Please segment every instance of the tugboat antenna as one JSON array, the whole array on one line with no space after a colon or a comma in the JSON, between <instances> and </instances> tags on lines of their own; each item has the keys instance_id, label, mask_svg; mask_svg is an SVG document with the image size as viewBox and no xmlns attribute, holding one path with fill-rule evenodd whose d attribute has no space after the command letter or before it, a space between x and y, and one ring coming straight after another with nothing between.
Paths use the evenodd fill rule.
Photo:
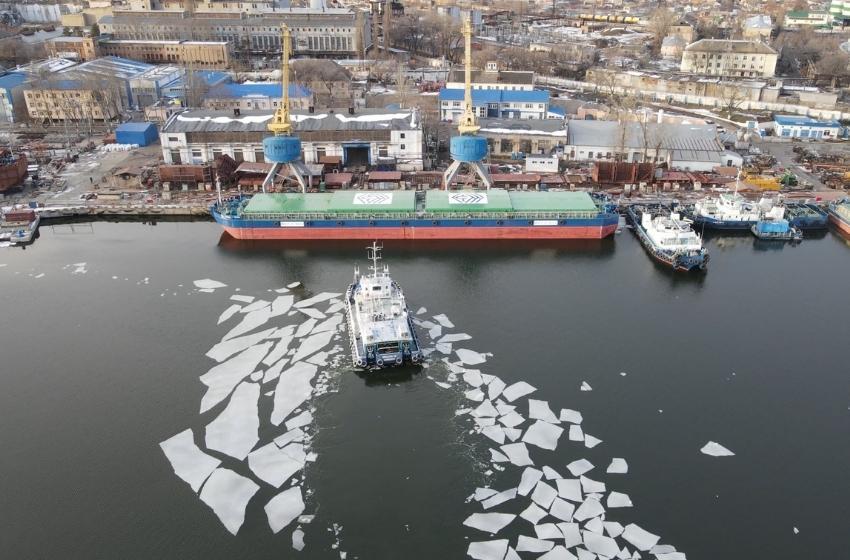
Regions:
<instances>
[{"instance_id":1,"label":"tugboat antenna","mask_svg":"<svg viewBox=\"0 0 850 560\"><path fill-rule=\"evenodd\" d=\"M372 246L366 248L369 253L369 257L372 262L372 266L369 268L373 271L373 276L378 276L378 261L381 259L380 254L380 250L382 249L382 245L378 245L374 240Z\"/></svg>"}]
</instances>

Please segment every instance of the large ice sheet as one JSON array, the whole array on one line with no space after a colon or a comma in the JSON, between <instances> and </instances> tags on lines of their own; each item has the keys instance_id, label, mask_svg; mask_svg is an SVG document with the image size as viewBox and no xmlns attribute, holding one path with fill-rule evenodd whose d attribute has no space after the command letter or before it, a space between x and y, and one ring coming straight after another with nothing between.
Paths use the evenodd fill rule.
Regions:
<instances>
[{"instance_id":1,"label":"large ice sheet","mask_svg":"<svg viewBox=\"0 0 850 560\"><path fill-rule=\"evenodd\" d=\"M201 490L200 499L214 511L229 532L235 535L244 522L245 510L249 501L260 487L255 482L226 468L218 468L210 476Z\"/></svg>"},{"instance_id":2,"label":"large ice sheet","mask_svg":"<svg viewBox=\"0 0 850 560\"><path fill-rule=\"evenodd\" d=\"M536 388L524 381L520 381L515 383L514 383L502 391L502 396L507 402L512 402L518 398L522 397L536 391Z\"/></svg>"},{"instance_id":3,"label":"large ice sheet","mask_svg":"<svg viewBox=\"0 0 850 560\"><path fill-rule=\"evenodd\" d=\"M498 493L486 499L481 502L483 509L489 509L516 497L516 488L512 488Z\"/></svg>"},{"instance_id":4,"label":"large ice sheet","mask_svg":"<svg viewBox=\"0 0 850 560\"><path fill-rule=\"evenodd\" d=\"M517 466L523 466L534 465L529 456L527 448L524 443L520 442L502 445L501 448L502 452L509 458L510 462Z\"/></svg>"},{"instance_id":5,"label":"large ice sheet","mask_svg":"<svg viewBox=\"0 0 850 560\"><path fill-rule=\"evenodd\" d=\"M292 476L304 467L304 463L297 461L281 450L274 441L259 448L248 455L248 463L251 470L261 479L274 487L278 488Z\"/></svg>"},{"instance_id":6,"label":"large ice sheet","mask_svg":"<svg viewBox=\"0 0 850 560\"><path fill-rule=\"evenodd\" d=\"M538 504L541 507L548 510L557 496L557 491L551 486L542 481L539 481L530 497L533 502Z\"/></svg>"},{"instance_id":7,"label":"large ice sheet","mask_svg":"<svg viewBox=\"0 0 850 560\"><path fill-rule=\"evenodd\" d=\"M513 514L495 513L472 513L462 524L485 532L494 534L500 531L517 517Z\"/></svg>"},{"instance_id":8,"label":"large ice sheet","mask_svg":"<svg viewBox=\"0 0 850 560\"><path fill-rule=\"evenodd\" d=\"M292 362L297 362L308 357L328 345L335 333L331 331L314 334L303 340L292 358Z\"/></svg>"},{"instance_id":9,"label":"large ice sheet","mask_svg":"<svg viewBox=\"0 0 850 560\"><path fill-rule=\"evenodd\" d=\"M186 429L159 444L170 463L176 475L189 484L194 491L198 492L202 484L219 465L221 461L204 453L196 446L192 429Z\"/></svg>"},{"instance_id":10,"label":"large ice sheet","mask_svg":"<svg viewBox=\"0 0 850 560\"><path fill-rule=\"evenodd\" d=\"M271 317L271 309L267 306L260 309L248 313L243 317L242 321L230 330L223 338L223 340L228 340L249 332L265 324Z\"/></svg>"},{"instance_id":11,"label":"large ice sheet","mask_svg":"<svg viewBox=\"0 0 850 560\"><path fill-rule=\"evenodd\" d=\"M622 535L622 538L641 551L647 551L657 544L660 539L660 537L646 531L637 525L632 523L626 526Z\"/></svg>"},{"instance_id":12,"label":"large ice sheet","mask_svg":"<svg viewBox=\"0 0 850 560\"><path fill-rule=\"evenodd\" d=\"M613 491L608 495L606 503L608 508L613 508L632 507L632 502L627 494L622 493Z\"/></svg>"},{"instance_id":13,"label":"large ice sheet","mask_svg":"<svg viewBox=\"0 0 850 560\"><path fill-rule=\"evenodd\" d=\"M622 458L613 458L611 462L606 471L607 473L612 474L626 474L628 471L628 466L626 460Z\"/></svg>"},{"instance_id":14,"label":"large ice sheet","mask_svg":"<svg viewBox=\"0 0 850 560\"><path fill-rule=\"evenodd\" d=\"M277 437L273 440L276 445L281 448L287 445L292 442L298 442L303 440L305 436L304 430L297 428L286 432Z\"/></svg>"},{"instance_id":15,"label":"large ice sheet","mask_svg":"<svg viewBox=\"0 0 850 560\"><path fill-rule=\"evenodd\" d=\"M280 295L271 304L271 317L275 317L283 315L290 311L294 301L294 296L290 295Z\"/></svg>"},{"instance_id":16,"label":"large ice sheet","mask_svg":"<svg viewBox=\"0 0 850 560\"><path fill-rule=\"evenodd\" d=\"M509 541L506 539L499 540L472 542L468 545L467 555L476 560L503 560L507 552Z\"/></svg>"},{"instance_id":17,"label":"large ice sheet","mask_svg":"<svg viewBox=\"0 0 850 560\"><path fill-rule=\"evenodd\" d=\"M566 422L574 424L582 424L583 418L581 412L571 409L561 409L560 414L560 419L562 422Z\"/></svg>"},{"instance_id":18,"label":"large ice sheet","mask_svg":"<svg viewBox=\"0 0 850 560\"><path fill-rule=\"evenodd\" d=\"M311 395L312 387L310 383L317 371L317 367L313 364L298 362L279 375L274 397L274 406L271 415L271 422L276 426L280 425L283 421Z\"/></svg>"},{"instance_id":19,"label":"large ice sheet","mask_svg":"<svg viewBox=\"0 0 850 560\"><path fill-rule=\"evenodd\" d=\"M312 331L313 334L330 331L336 331L338 327L342 324L343 318L343 314L337 314L329 317L321 323L317 324L315 328Z\"/></svg>"},{"instance_id":20,"label":"large ice sheet","mask_svg":"<svg viewBox=\"0 0 850 560\"><path fill-rule=\"evenodd\" d=\"M270 500L264 508L267 516L270 527L274 533L277 533L295 520L303 511L305 507L300 486L296 486L285 490Z\"/></svg>"},{"instance_id":21,"label":"large ice sheet","mask_svg":"<svg viewBox=\"0 0 850 560\"><path fill-rule=\"evenodd\" d=\"M559 437L563 434L563 429L560 427L541 420L538 420L527 429L522 439L525 442L548 450L552 450L556 449Z\"/></svg>"},{"instance_id":22,"label":"large ice sheet","mask_svg":"<svg viewBox=\"0 0 850 560\"><path fill-rule=\"evenodd\" d=\"M466 365L477 365L485 362L487 357L482 354L468 349L456 349L455 352L462 363Z\"/></svg>"},{"instance_id":23,"label":"large ice sheet","mask_svg":"<svg viewBox=\"0 0 850 560\"><path fill-rule=\"evenodd\" d=\"M219 451L237 459L243 460L259 441L258 431L259 427L258 402L261 387L256 383L244 382L237 387L225 409L211 422L206 427L205 434L206 448Z\"/></svg>"},{"instance_id":24,"label":"large ice sheet","mask_svg":"<svg viewBox=\"0 0 850 560\"><path fill-rule=\"evenodd\" d=\"M445 314L440 314L433 317L438 323L444 327L449 329L454 328L454 325L448 318Z\"/></svg>"},{"instance_id":25,"label":"large ice sheet","mask_svg":"<svg viewBox=\"0 0 850 560\"><path fill-rule=\"evenodd\" d=\"M304 308L311 307L316 304L338 297L342 295L338 293L322 292L322 293L307 299L298 302L294 304L294 307L299 308Z\"/></svg>"},{"instance_id":26,"label":"large ice sheet","mask_svg":"<svg viewBox=\"0 0 850 560\"><path fill-rule=\"evenodd\" d=\"M559 497L576 502L582 502L584 499L581 488L581 484L580 480L574 479L560 479L556 481Z\"/></svg>"},{"instance_id":27,"label":"large ice sheet","mask_svg":"<svg viewBox=\"0 0 850 560\"><path fill-rule=\"evenodd\" d=\"M530 493L541 479L543 474L542 471L532 467L526 467L521 476L521 480L517 489L518 495L526 496Z\"/></svg>"},{"instance_id":28,"label":"large ice sheet","mask_svg":"<svg viewBox=\"0 0 850 560\"><path fill-rule=\"evenodd\" d=\"M578 459L568 464L567 468L573 476L580 476L593 469L594 465L586 459Z\"/></svg>"},{"instance_id":29,"label":"large ice sheet","mask_svg":"<svg viewBox=\"0 0 850 560\"><path fill-rule=\"evenodd\" d=\"M209 388L201 400L200 412L204 413L225 399L241 381L255 371L257 366L266 354L271 346L270 342L250 347L232 358L212 368L200 377L201 382Z\"/></svg>"},{"instance_id":30,"label":"large ice sheet","mask_svg":"<svg viewBox=\"0 0 850 560\"><path fill-rule=\"evenodd\" d=\"M550 550L554 547L554 543L552 541L530 537L523 535L519 535L516 550L519 552L533 552L535 553L546 552Z\"/></svg>"},{"instance_id":31,"label":"large ice sheet","mask_svg":"<svg viewBox=\"0 0 850 560\"><path fill-rule=\"evenodd\" d=\"M528 399L529 407L529 418L544 421L553 424L557 424L560 422L557 416L554 415L549 406L547 401Z\"/></svg>"},{"instance_id":32,"label":"large ice sheet","mask_svg":"<svg viewBox=\"0 0 850 560\"><path fill-rule=\"evenodd\" d=\"M603 556L607 558L614 558L620 551L620 550L615 540L609 537L590 531L582 531L585 546L589 551Z\"/></svg>"},{"instance_id":33,"label":"large ice sheet","mask_svg":"<svg viewBox=\"0 0 850 560\"><path fill-rule=\"evenodd\" d=\"M272 328L260 332L223 341L217 344L206 353L206 356L220 362L228 358L235 353L243 351L248 348L257 344L267 338L278 329Z\"/></svg>"},{"instance_id":34,"label":"large ice sheet","mask_svg":"<svg viewBox=\"0 0 850 560\"><path fill-rule=\"evenodd\" d=\"M730 456L734 456L734 453L725 447L713 441L709 441L701 448L701 452L707 455L717 457Z\"/></svg>"},{"instance_id":35,"label":"large ice sheet","mask_svg":"<svg viewBox=\"0 0 850 560\"><path fill-rule=\"evenodd\" d=\"M267 365L271 365L278 361L286 354L293 339L292 327L289 327L288 330L279 329L276 334L278 341L275 346L263 360L263 363Z\"/></svg>"},{"instance_id":36,"label":"large ice sheet","mask_svg":"<svg viewBox=\"0 0 850 560\"><path fill-rule=\"evenodd\" d=\"M606 511L598 499L589 496L576 510L573 515L573 518L578 521L583 521L602 514Z\"/></svg>"},{"instance_id":37,"label":"large ice sheet","mask_svg":"<svg viewBox=\"0 0 850 560\"><path fill-rule=\"evenodd\" d=\"M229 319L241 309L241 306L237 304L234 304L229 307L220 315L218 319L217 324L221 324Z\"/></svg>"}]
</instances>

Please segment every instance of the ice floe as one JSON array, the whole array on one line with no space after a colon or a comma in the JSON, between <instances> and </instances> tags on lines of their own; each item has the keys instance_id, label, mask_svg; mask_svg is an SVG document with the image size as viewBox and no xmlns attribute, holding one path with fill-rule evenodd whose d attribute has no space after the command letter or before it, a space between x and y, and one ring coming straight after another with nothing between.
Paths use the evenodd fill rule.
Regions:
<instances>
[{"instance_id":1,"label":"ice floe","mask_svg":"<svg viewBox=\"0 0 850 560\"><path fill-rule=\"evenodd\" d=\"M313 421L313 417L310 411L304 411L299 414L291 419L286 421L285 424L287 430L292 430L308 425Z\"/></svg>"},{"instance_id":2,"label":"ice floe","mask_svg":"<svg viewBox=\"0 0 850 560\"><path fill-rule=\"evenodd\" d=\"M568 439L571 441L584 441L584 435L581 426L576 424L572 424L569 428Z\"/></svg>"},{"instance_id":3,"label":"ice floe","mask_svg":"<svg viewBox=\"0 0 850 560\"><path fill-rule=\"evenodd\" d=\"M512 384L502 391L502 396L506 401L510 402L536 391L536 388L524 381L520 381Z\"/></svg>"},{"instance_id":4,"label":"ice floe","mask_svg":"<svg viewBox=\"0 0 850 560\"><path fill-rule=\"evenodd\" d=\"M549 513L554 517L562 521L570 522L572 519L573 514L576 508L573 504L557 496L553 501L549 509Z\"/></svg>"},{"instance_id":5,"label":"ice floe","mask_svg":"<svg viewBox=\"0 0 850 560\"><path fill-rule=\"evenodd\" d=\"M255 482L226 468L217 468L209 477L201 490L200 499L214 511L228 531L235 535L244 522L245 510L250 500L260 487Z\"/></svg>"},{"instance_id":6,"label":"ice floe","mask_svg":"<svg viewBox=\"0 0 850 560\"><path fill-rule=\"evenodd\" d=\"M454 328L455 325L451 322L445 314L434 315L434 320L438 322L442 326L449 329Z\"/></svg>"},{"instance_id":7,"label":"ice floe","mask_svg":"<svg viewBox=\"0 0 850 560\"><path fill-rule=\"evenodd\" d=\"M604 493L606 490L606 485L602 482L591 479L581 475L580 479L582 490L585 494Z\"/></svg>"},{"instance_id":8,"label":"ice floe","mask_svg":"<svg viewBox=\"0 0 850 560\"><path fill-rule=\"evenodd\" d=\"M258 431L259 427L258 402L260 391L259 385L255 383L243 382L236 389L226 407L215 419L206 426L205 435L205 442L208 449L219 451L240 460L245 459L249 453L259 441Z\"/></svg>"},{"instance_id":9,"label":"ice floe","mask_svg":"<svg viewBox=\"0 0 850 560\"><path fill-rule=\"evenodd\" d=\"M486 357L484 354L467 349L456 349L455 352L462 363L466 365L478 365L482 363L486 362Z\"/></svg>"},{"instance_id":10,"label":"ice floe","mask_svg":"<svg viewBox=\"0 0 850 560\"><path fill-rule=\"evenodd\" d=\"M528 428L523 436L522 441L550 451L556 449L558 440L563 433L563 429L559 426L553 425L541 420L538 420Z\"/></svg>"},{"instance_id":11,"label":"ice floe","mask_svg":"<svg viewBox=\"0 0 850 560\"><path fill-rule=\"evenodd\" d=\"M628 466L626 460L622 458L613 458L610 464L606 469L606 473L613 474L626 474L628 471Z\"/></svg>"},{"instance_id":12,"label":"ice floe","mask_svg":"<svg viewBox=\"0 0 850 560\"><path fill-rule=\"evenodd\" d=\"M554 488L543 481L539 481L532 492L530 497L533 502L538 504L541 507L548 510L557 496L557 492Z\"/></svg>"},{"instance_id":13,"label":"ice floe","mask_svg":"<svg viewBox=\"0 0 850 560\"><path fill-rule=\"evenodd\" d=\"M300 486L296 486L283 491L273 498L266 504L265 509L270 527L273 532L277 533L291 523L302 514L305 507Z\"/></svg>"},{"instance_id":14,"label":"ice floe","mask_svg":"<svg viewBox=\"0 0 850 560\"><path fill-rule=\"evenodd\" d=\"M305 548L304 535L304 531L301 529L297 529L293 531L291 539L292 541L292 548L297 551L301 551Z\"/></svg>"},{"instance_id":15,"label":"ice floe","mask_svg":"<svg viewBox=\"0 0 850 560\"><path fill-rule=\"evenodd\" d=\"M489 533L497 533L500 531L515 519L516 515L512 514L496 513L473 513L463 521L463 525L471 527Z\"/></svg>"},{"instance_id":16,"label":"ice floe","mask_svg":"<svg viewBox=\"0 0 850 560\"><path fill-rule=\"evenodd\" d=\"M556 482L559 497L576 502L582 502L584 499L581 487L581 482L577 479L558 479Z\"/></svg>"},{"instance_id":17,"label":"ice floe","mask_svg":"<svg viewBox=\"0 0 850 560\"><path fill-rule=\"evenodd\" d=\"M593 517L596 517L605 513L605 509L597 498L589 497L588 496L576 510L573 515L573 519L580 521L584 521Z\"/></svg>"},{"instance_id":18,"label":"ice floe","mask_svg":"<svg viewBox=\"0 0 850 560\"><path fill-rule=\"evenodd\" d=\"M602 443L602 440L591 435L584 433L584 443L587 448L592 448Z\"/></svg>"},{"instance_id":19,"label":"ice floe","mask_svg":"<svg viewBox=\"0 0 850 560\"><path fill-rule=\"evenodd\" d=\"M524 443L520 442L507 444L501 446L502 451L515 466L525 466L534 465L529 456L527 448Z\"/></svg>"},{"instance_id":20,"label":"ice floe","mask_svg":"<svg viewBox=\"0 0 850 560\"><path fill-rule=\"evenodd\" d=\"M468 545L467 555L476 560L503 560L507 552L509 541L506 539L499 539L499 540L472 542Z\"/></svg>"},{"instance_id":21,"label":"ice floe","mask_svg":"<svg viewBox=\"0 0 850 560\"><path fill-rule=\"evenodd\" d=\"M515 498L517 494L515 487L498 493L486 499L481 502L483 509L489 509Z\"/></svg>"},{"instance_id":22,"label":"ice floe","mask_svg":"<svg viewBox=\"0 0 850 560\"><path fill-rule=\"evenodd\" d=\"M725 447L713 441L709 441L702 447L700 451L705 454L716 457L732 456L736 455L734 453Z\"/></svg>"},{"instance_id":23,"label":"ice floe","mask_svg":"<svg viewBox=\"0 0 850 560\"><path fill-rule=\"evenodd\" d=\"M580 391L592 391L592 387L585 381L583 381L580 387Z\"/></svg>"},{"instance_id":24,"label":"ice floe","mask_svg":"<svg viewBox=\"0 0 850 560\"><path fill-rule=\"evenodd\" d=\"M194 491L198 492L204 482L221 463L221 461L201 451L195 443L192 429L187 429L160 443L161 448L171 464L176 475L189 484Z\"/></svg>"},{"instance_id":25,"label":"ice floe","mask_svg":"<svg viewBox=\"0 0 850 560\"><path fill-rule=\"evenodd\" d=\"M227 285L221 282L215 280L209 279L202 279L200 280L195 280L194 283L195 287L202 289L217 289L226 287Z\"/></svg>"},{"instance_id":26,"label":"ice floe","mask_svg":"<svg viewBox=\"0 0 850 560\"><path fill-rule=\"evenodd\" d=\"M647 551L657 544L660 539L660 537L646 531L637 525L632 523L626 526L622 535L622 538L641 551Z\"/></svg>"},{"instance_id":27,"label":"ice floe","mask_svg":"<svg viewBox=\"0 0 850 560\"><path fill-rule=\"evenodd\" d=\"M241 381L255 371L257 366L266 354L271 346L271 342L250 347L232 358L212 368L200 377L201 382L209 388L201 400L200 412L204 413L225 399Z\"/></svg>"},{"instance_id":28,"label":"ice floe","mask_svg":"<svg viewBox=\"0 0 850 560\"><path fill-rule=\"evenodd\" d=\"M613 558L619 554L620 550L616 542L613 538L609 537L590 531L583 531L582 535L585 547L591 552L607 558Z\"/></svg>"},{"instance_id":29,"label":"ice floe","mask_svg":"<svg viewBox=\"0 0 850 560\"><path fill-rule=\"evenodd\" d=\"M277 426L307 399L312 391L311 381L316 376L317 366L304 362L298 362L280 374L275 391L273 410L271 414L271 423Z\"/></svg>"},{"instance_id":30,"label":"ice floe","mask_svg":"<svg viewBox=\"0 0 850 560\"><path fill-rule=\"evenodd\" d=\"M293 306L300 309L303 308L311 307L318 303L321 303L334 298L340 297L342 294L338 293L322 292L322 293L307 299L297 302Z\"/></svg>"},{"instance_id":31,"label":"ice floe","mask_svg":"<svg viewBox=\"0 0 850 560\"><path fill-rule=\"evenodd\" d=\"M295 459L279 448L276 442L271 442L248 454L248 463L250 468L256 476L274 487L278 488L304 467L304 463Z\"/></svg>"},{"instance_id":32,"label":"ice floe","mask_svg":"<svg viewBox=\"0 0 850 560\"><path fill-rule=\"evenodd\" d=\"M563 534L555 523L545 523L543 524L535 525L535 533L537 538L542 539L555 539L557 540L563 538Z\"/></svg>"},{"instance_id":33,"label":"ice floe","mask_svg":"<svg viewBox=\"0 0 850 560\"><path fill-rule=\"evenodd\" d=\"M632 503L628 495L623 493L613 491L607 496L606 507L613 508L632 507Z\"/></svg>"},{"instance_id":34,"label":"ice floe","mask_svg":"<svg viewBox=\"0 0 850 560\"><path fill-rule=\"evenodd\" d=\"M442 336L437 342L446 343L451 343L464 341L469 340L473 337L465 333L453 333L451 334L447 334Z\"/></svg>"},{"instance_id":35,"label":"ice floe","mask_svg":"<svg viewBox=\"0 0 850 560\"><path fill-rule=\"evenodd\" d=\"M533 552L535 553L546 552L550 550L554 547L554 543L552 541L530 537L523 535L519 535L516 550L519 552Z\"/></svg>"},{"instance_id":36,"label":"ice floe","mask_svg":"<svg viewBox=\"0 0 850 560\"><path fill-rule=\"evenodd\" d=\"M311 355L327 346L329 344L335 333L333 332L321 332L310 336L302 341L295 354L292 358L292 362L297 362Z\"/></svg>"},{"instance_id":37,"label":"ice floe","mask_svg":"<svg viewBox=\"0 0 850 560\"><path fill-rule=\"evenodd\" d=\"M225 322L238 312L241 308L241 306L237 304L234 304L229 307L223 312L221 314L218 319L217 324L221 324L221 323Z\"/></svg>"},{"instance_id":38,"label":"ice floe","mask_svg":"<svg viewBox=\"0 0 850 560\"><path fill-rule=\"evenodd\" d=\"M241 321L224 336L222 340L227 340L249 332L265 324L271 317L271 312L270 307L266 306L246 314Z\"/></svg>"},{"instance_id":39,"label":"ice floe","mask_svg":"<svg viewBox=\"0 0 850 560\"><path fill-rule=\"evenodd\" d=\"M581 424L583 420L582 414L578 411L570 409L561 409L559 419L563 422L574 424Z\"/></svg>"},{"instance_id":40,"label":"ice floe","mask_svg":"<svg viewBox=\"0 0 850 560\"><path fill-rule=\"evenodd\" d=\"M520 517L528 521L534 525L537 525L539 521L548 515L547 511L541 508L535 503L531 503L527 508L520 513Z\"/></svg>"},{"instance_id":41,"label":"ice floe","mask_svg":"<svg viewBox=\"0 0 850 560\"><path fill-rule=\"evenodd\" d=\"M206 353L206 356L220 363L232 355L247 349L270 337L277 329L272 328L260 332L223 341L217 344Z\"/></svg>"},{"instance_id":42,"label":"ice floe","mask_svg":"<svg viewBox=\"0 0 850 560\"><path fill-rule=\"evenodd\" d=\"M522 473L520 482L517 489L518 495L527 496L532 491L541 479L543 475L542 471L532 467L526 467Z\"/></svg>"},{"instance_id":43,"label":"ice floe","mask_svg":"<svg viewBox=\"0 0 850 560\"><path fill-rule=\"evenodd\" d=\"M580 476L593 469L594 465L586 459L582 458L574 461L568 464L567 468L573 476Z\"/></svg>"}]
</instances>

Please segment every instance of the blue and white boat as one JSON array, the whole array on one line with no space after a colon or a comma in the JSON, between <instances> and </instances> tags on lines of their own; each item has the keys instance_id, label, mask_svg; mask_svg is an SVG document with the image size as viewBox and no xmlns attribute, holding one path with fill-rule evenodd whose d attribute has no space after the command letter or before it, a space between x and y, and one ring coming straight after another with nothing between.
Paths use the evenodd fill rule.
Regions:
<instances>
[{"instance_id":1,"label":"blue and white boat","mask_svg":"<svg viewBox=\"0 0 850 560\"><path fill-rule=\"evenodd\" d=\"M791 225L784 215L784 207L778 206L765 213L765 215L751 227L751 232L758 238L764 240L795 241L801 241L803 237L802 231L798 228Z\"/></svg>"},{"instance_id":2,"label":"blue and white boat","mask_svg":"<svg viewBox=\"0 0 850 560\"><path fill-rule=\"evenodd\" d=\"M655 260L670 267L676 271L688 272L705 270L709 259L700 237L692 228L692 222L683 218L676 212L670 212L663 208L653 208L641 206L630 206L627 211L635 232L644 248Z\"/></svg>"},{"instance_id":3,"label":"blue and white boat","mask_svg":"<svg viewBox=\"0 0 850 560\"><path fill-rule=\"evenodd\" d=\"M733 230L747 230L760 220L763 214L768 211L775 205L775 201L765 198L756 203L746 199L737 192L740 182L740 170L736 181L735 190L731 193L722 193L715 197L711 197L698 201L694 204L689 216L695 225L708 229Z\"/></svg>"},{"instance_id":4,"label":"blue and white boat","mask_svg":"<svg viewBox=\"0 0 850 560\"><path fill-rule=\"evenodd\" d=\"M402 289L390 276L386 265L379 267L380 247L374 241L370 249L371 274L361 275L358 267L355 267L354 280L346 292L346 308L352 358L355 366L366 369L373 369L421 362L423 356Z\"/></svg>"}]
</instances>

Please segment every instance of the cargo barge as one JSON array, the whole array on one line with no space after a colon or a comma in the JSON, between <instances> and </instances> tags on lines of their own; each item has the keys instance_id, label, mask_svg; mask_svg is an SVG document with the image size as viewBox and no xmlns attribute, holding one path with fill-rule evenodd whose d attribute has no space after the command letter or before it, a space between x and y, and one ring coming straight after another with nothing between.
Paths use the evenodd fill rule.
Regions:
<instances>
[{"instance_id":1,"label":"cargo barge","mask_svg":"<svg viewBox=\"0 0 850 560\"><path fill-rule=\"evenodd\" d=\"M828 228L828 216L825 210L816 204L799 202L785 202L785 217L791 226L803 230L819 230Z\"/></svg>"},{"instance_id":2,"label":"cargo barge","mask_svg":"<svg viewBox=\"0 0 850 560\"><path fill-rule=\"evenodd\" d=\"M839 201L829 204L828 211L829 220L843 233L850 236L850 199L844 199Z\"/></svg>"},{"instance_id":3,"label":"cargo barge","mask_svg":"<svg viewBox=\"0 0 850 560\"><path fill-rule=\"evenodd\" d=\"M317 239L334 240L357 239L599 239L612 235L617 229L619 217L612 203L584 192L534 192L492 189L485 191L370 191L344 190L331 193L264 193L221 200L210 208L212 216L233 237L239 239Z\"/></svg>"}]
</instances>

